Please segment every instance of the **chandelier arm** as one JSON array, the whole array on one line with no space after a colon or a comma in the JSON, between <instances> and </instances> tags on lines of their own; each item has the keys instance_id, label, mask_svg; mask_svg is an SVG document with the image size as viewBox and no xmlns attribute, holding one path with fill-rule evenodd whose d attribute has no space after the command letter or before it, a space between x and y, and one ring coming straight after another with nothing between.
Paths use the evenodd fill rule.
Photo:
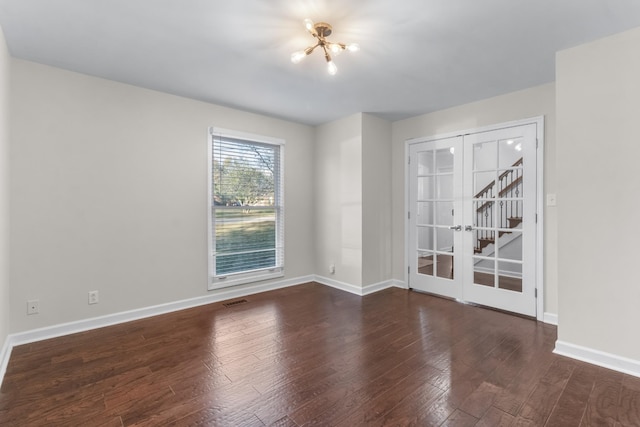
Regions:
<instances>
[{"instance_id":1,"label":"chandelier arm","mask_svg":"<svg viewBox=\"0 0 640 427\"><path fill-rule=\"evenodd\" d=\"M311 54L317 47L323 45L318 41L315 45L307 47L304 51L306 54L307 55Z\"/></svg>"},{"instance_id":2,"label":"chandelier arm","mask_svg":"<svg viewBox=\"0 0 640 427\"><path fill-rule=\"evenodd\" d=\"M324 52L326 61L328 62L332 61L332 59L328 50L326 46L326 44L321 44L322 47Z\"/></svg>"}]
</instances>

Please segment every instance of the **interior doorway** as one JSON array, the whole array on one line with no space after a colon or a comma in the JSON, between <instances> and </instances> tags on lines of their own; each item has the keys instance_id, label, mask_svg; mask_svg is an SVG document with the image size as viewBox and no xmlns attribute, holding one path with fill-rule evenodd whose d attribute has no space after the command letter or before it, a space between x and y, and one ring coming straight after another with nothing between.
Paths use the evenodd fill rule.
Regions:
<instances>
[{"instance_id":1,"label":"interior doorway","mask_svg":"<svg viewBox=\"0 0 640 427\"><path fill-rule=\"evenodd\" d=\"M420 138L407 141L408 158L407 193L407 228L408 280L410 288L464 301L475 303L529 316L537 316L538 277L537 273L539 236L538 203L541 187L538 183L539 143L538 133L543 125L541 120L505 125L457 135L431 138Z\"/></svg>"}]
</instances>

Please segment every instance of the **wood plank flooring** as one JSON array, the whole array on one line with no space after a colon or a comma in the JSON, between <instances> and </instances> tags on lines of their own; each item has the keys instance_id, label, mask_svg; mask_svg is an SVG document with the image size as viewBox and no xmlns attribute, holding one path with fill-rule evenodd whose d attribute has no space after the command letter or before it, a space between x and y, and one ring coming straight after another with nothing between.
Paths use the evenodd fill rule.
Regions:
<instances>
[{"instance_id":1,"label":"wood plank flooring","mask_svg":"<svg viewBox=\"0 0 640 427\"><path fill-rule=\"evenodd\" d=\"M530 320L400 289L388 289L362 298L314 283L246 297L247 303L226 307L219 303L14 348L0 393L0 426L128 426L132 425L291 426L640 426L640 379L552 354L557 328Z\"/></svg>"}]
</instances>

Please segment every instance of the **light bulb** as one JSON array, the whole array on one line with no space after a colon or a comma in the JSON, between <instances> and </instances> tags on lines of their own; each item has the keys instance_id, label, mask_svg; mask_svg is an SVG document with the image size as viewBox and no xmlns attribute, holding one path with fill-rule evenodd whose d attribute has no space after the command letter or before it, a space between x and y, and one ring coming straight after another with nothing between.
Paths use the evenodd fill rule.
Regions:
<instances>
[{"instance_id":1,"label":"light bulb","mask_svg":"<svg viewBox=\"0 0 640 427\"><path fill-rule=\"evenodd\" d=\"M303 51L296 51L298 52L294 52L291 56L291 61L295 64L299 63L308 55Z\"/></svg>"},{"instance_id":2,"label":"light bulb","mask_svg":"<svg viewBox=\"0 0 640 427\"><path fill-rule=\"evenodd\" d=\"M332 53L336 53L336 54L341 52L342 48L338 44L332 43L330 46L330 51L331 49Z\"/></svg>"},{"instance_id":3,"label":"light bulb","mask_svg":"<svg viewBox=\"0 0 640 427\"><path fill-rule=\"evenodd\" d=\"M360 50L359 44L353 43L348 45L347 46L346 48L351 52L356 52Z\"/></svg>"},{"instance_id":4,"label":"light bulb","mask_svg":"<svg viewBox=\"0 0 640 427\"><path fill-rule=\"evenodd\" d=\"M517 151L521 151L522 150L522 146L521 143L519 143L515 146L515 150Z\"/></svg>"},{"instance_id":5,"label":"light bulb","mask_svg":"<svg viewBox=\"0 0 640 427\"><path fill-rule=\"evenodd\" d=\"M314 28L314 24L312 20L308 18L307 18L303 20L306 29L311 32Z\"/></svg>"},{"instance_id":6,"label":"light bulb","mask_svg":"<svg viewBox=\"0 0 640 427\"><path fill-rule=\"evenodd\" d=\"M328 64L328 73L331 75L335 75L337 72L337 68L333 61L328 61L327 66Z\"/></svg>"}]
</instances>

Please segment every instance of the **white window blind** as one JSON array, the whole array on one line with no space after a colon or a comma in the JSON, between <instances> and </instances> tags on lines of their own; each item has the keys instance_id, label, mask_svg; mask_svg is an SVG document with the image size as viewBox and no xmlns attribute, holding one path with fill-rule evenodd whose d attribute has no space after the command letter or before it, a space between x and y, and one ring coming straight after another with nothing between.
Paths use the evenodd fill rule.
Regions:
<instances>
[{"instance_id":1,"label":"white window blind","mask_svg":"<svg viewBox=\"0 0 640 427\"><path fill-rule=\"evenodd\" d=\"M210 259L210 289L282 276L284 265L284 209L282 189L282 171L283 145L269 138L213 129L210 140L210 204L211 208L210 225L211 254Z\"/></svg>"}]
</instances>

